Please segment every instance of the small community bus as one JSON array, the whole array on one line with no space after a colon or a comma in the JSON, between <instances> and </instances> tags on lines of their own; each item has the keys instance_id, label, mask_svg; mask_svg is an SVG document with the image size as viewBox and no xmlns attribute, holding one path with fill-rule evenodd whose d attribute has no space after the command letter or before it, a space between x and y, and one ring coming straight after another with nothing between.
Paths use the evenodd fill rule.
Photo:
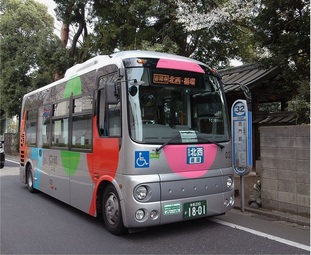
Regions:
<instances>
[{"instance_id":1,"label":"small community bus","mask_svg":"<svg viewBox=\"0 0 311 255\"><path fill-rule=\"evenodd\" d=\"M78 209L95 217L101 216L108 231L114 234L121 234L127 229L134 229L222 214L231 209L234 204L234 181L231 157L231 138L226 104L220 76L204 63L192 59L170 54L142 51L126 51L104 56L97 56L81 64L78 64L67 70L64 78L25 95L22 104L20 135L20 180L26 184L30 192L41 191Z\"/></svg>"}]
</instances>

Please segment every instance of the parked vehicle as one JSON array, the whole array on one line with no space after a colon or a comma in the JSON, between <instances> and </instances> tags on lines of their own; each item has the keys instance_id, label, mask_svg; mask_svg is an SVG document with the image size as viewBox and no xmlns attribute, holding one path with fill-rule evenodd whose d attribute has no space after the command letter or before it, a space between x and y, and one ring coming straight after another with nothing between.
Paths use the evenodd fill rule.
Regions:
<instances>
[{"instance_id":1,"label":"parked vehicle","mask_svg":"<svg viewBox=\"0 0 311 255\"><path fill-rule=\"evenodd\" d=\"M3 168L5 163L5 155L4 148L3 144L4 146L4 141L0 141L0 168Z\"/></svg>"}]
</instances>

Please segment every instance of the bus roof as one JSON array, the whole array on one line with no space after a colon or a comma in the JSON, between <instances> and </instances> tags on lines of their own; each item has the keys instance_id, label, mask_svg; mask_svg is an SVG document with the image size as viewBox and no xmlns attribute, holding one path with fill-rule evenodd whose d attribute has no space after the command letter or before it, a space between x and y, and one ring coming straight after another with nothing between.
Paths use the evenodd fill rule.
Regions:
<instances>
[{"instance_id":1,"label":"bus roof","mask_svg":"<svg viewBox=\"0 0 311 255\"><path fill-rule=\"evenodd\" d=\"M99 55L92 58L82 63L77 64L68 69L65 73L64 78L53 82L43 87L37 89L24 95L27 96L35 93L52 87L67 80L68 80L76 75L84 73L84 72L96 69L96 66L100 66L102 63L107 61L107 59L115 59L119 58L120 60L124 60L130 58L144 58L167 59L172 60L183 61L205 66L210 70L212 69L204 63L191 58L186 57L173 54L169 53L155 52L151 51L135 50L129 50L127 51L122 51L114 53L110 55Z\"/></svg>"},{"instance_id":2,"label":"bus roof","mask_svg":"<svg viewBox=\"0 0 311 255\"><path fill-rule=\"evenodd\" d=\"M162 58L176 60L191 62L209 67L210 68L209 66L204 63L191 58L177 55L169 53L155 52L151 51L135 50L130 50L128 51L122 51L114 53L109 56L112 58L116 58L118 57L122 59L138 57L139 58Z\"/></svg>"}]
</instances>

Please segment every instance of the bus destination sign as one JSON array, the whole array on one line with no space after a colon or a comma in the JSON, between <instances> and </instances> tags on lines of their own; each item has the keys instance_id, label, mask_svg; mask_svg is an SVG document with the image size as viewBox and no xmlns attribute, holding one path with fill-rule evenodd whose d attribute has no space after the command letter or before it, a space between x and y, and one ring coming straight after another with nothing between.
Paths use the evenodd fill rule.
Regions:
<instances>
[{"instance_id":1,"label":"bus destination sign","mask_svg":"<svg viewBox=\"0 0 311 255\"><path fill-rule=\"evenodd\" d=\"M153 83L156 84L175 85L196 86L196 78L194 77L186 77L171 75L154 73L153 76Z\"/></svg>"}]
</instances>

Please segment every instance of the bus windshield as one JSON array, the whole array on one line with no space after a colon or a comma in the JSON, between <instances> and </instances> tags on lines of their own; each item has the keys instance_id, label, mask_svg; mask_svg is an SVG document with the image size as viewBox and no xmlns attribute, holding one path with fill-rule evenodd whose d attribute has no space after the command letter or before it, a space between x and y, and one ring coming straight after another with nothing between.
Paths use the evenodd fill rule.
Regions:
<instances>
[{"instance_id":1,"label":"bus windshield","mask_svg":"<svg viewBox=\"0 0 311 255\"><path fill-rule=\"evenodd\" d=\"M129 119L130 134L132 139L136 142L150 144L161 144L169 142L169 144L219 142L229 140L228 124L227 119L223 93L220 87L220 80L215 76L208 74L176 70L137 67L127 69L128 91Z\"/></svg>"}]
</instances>

